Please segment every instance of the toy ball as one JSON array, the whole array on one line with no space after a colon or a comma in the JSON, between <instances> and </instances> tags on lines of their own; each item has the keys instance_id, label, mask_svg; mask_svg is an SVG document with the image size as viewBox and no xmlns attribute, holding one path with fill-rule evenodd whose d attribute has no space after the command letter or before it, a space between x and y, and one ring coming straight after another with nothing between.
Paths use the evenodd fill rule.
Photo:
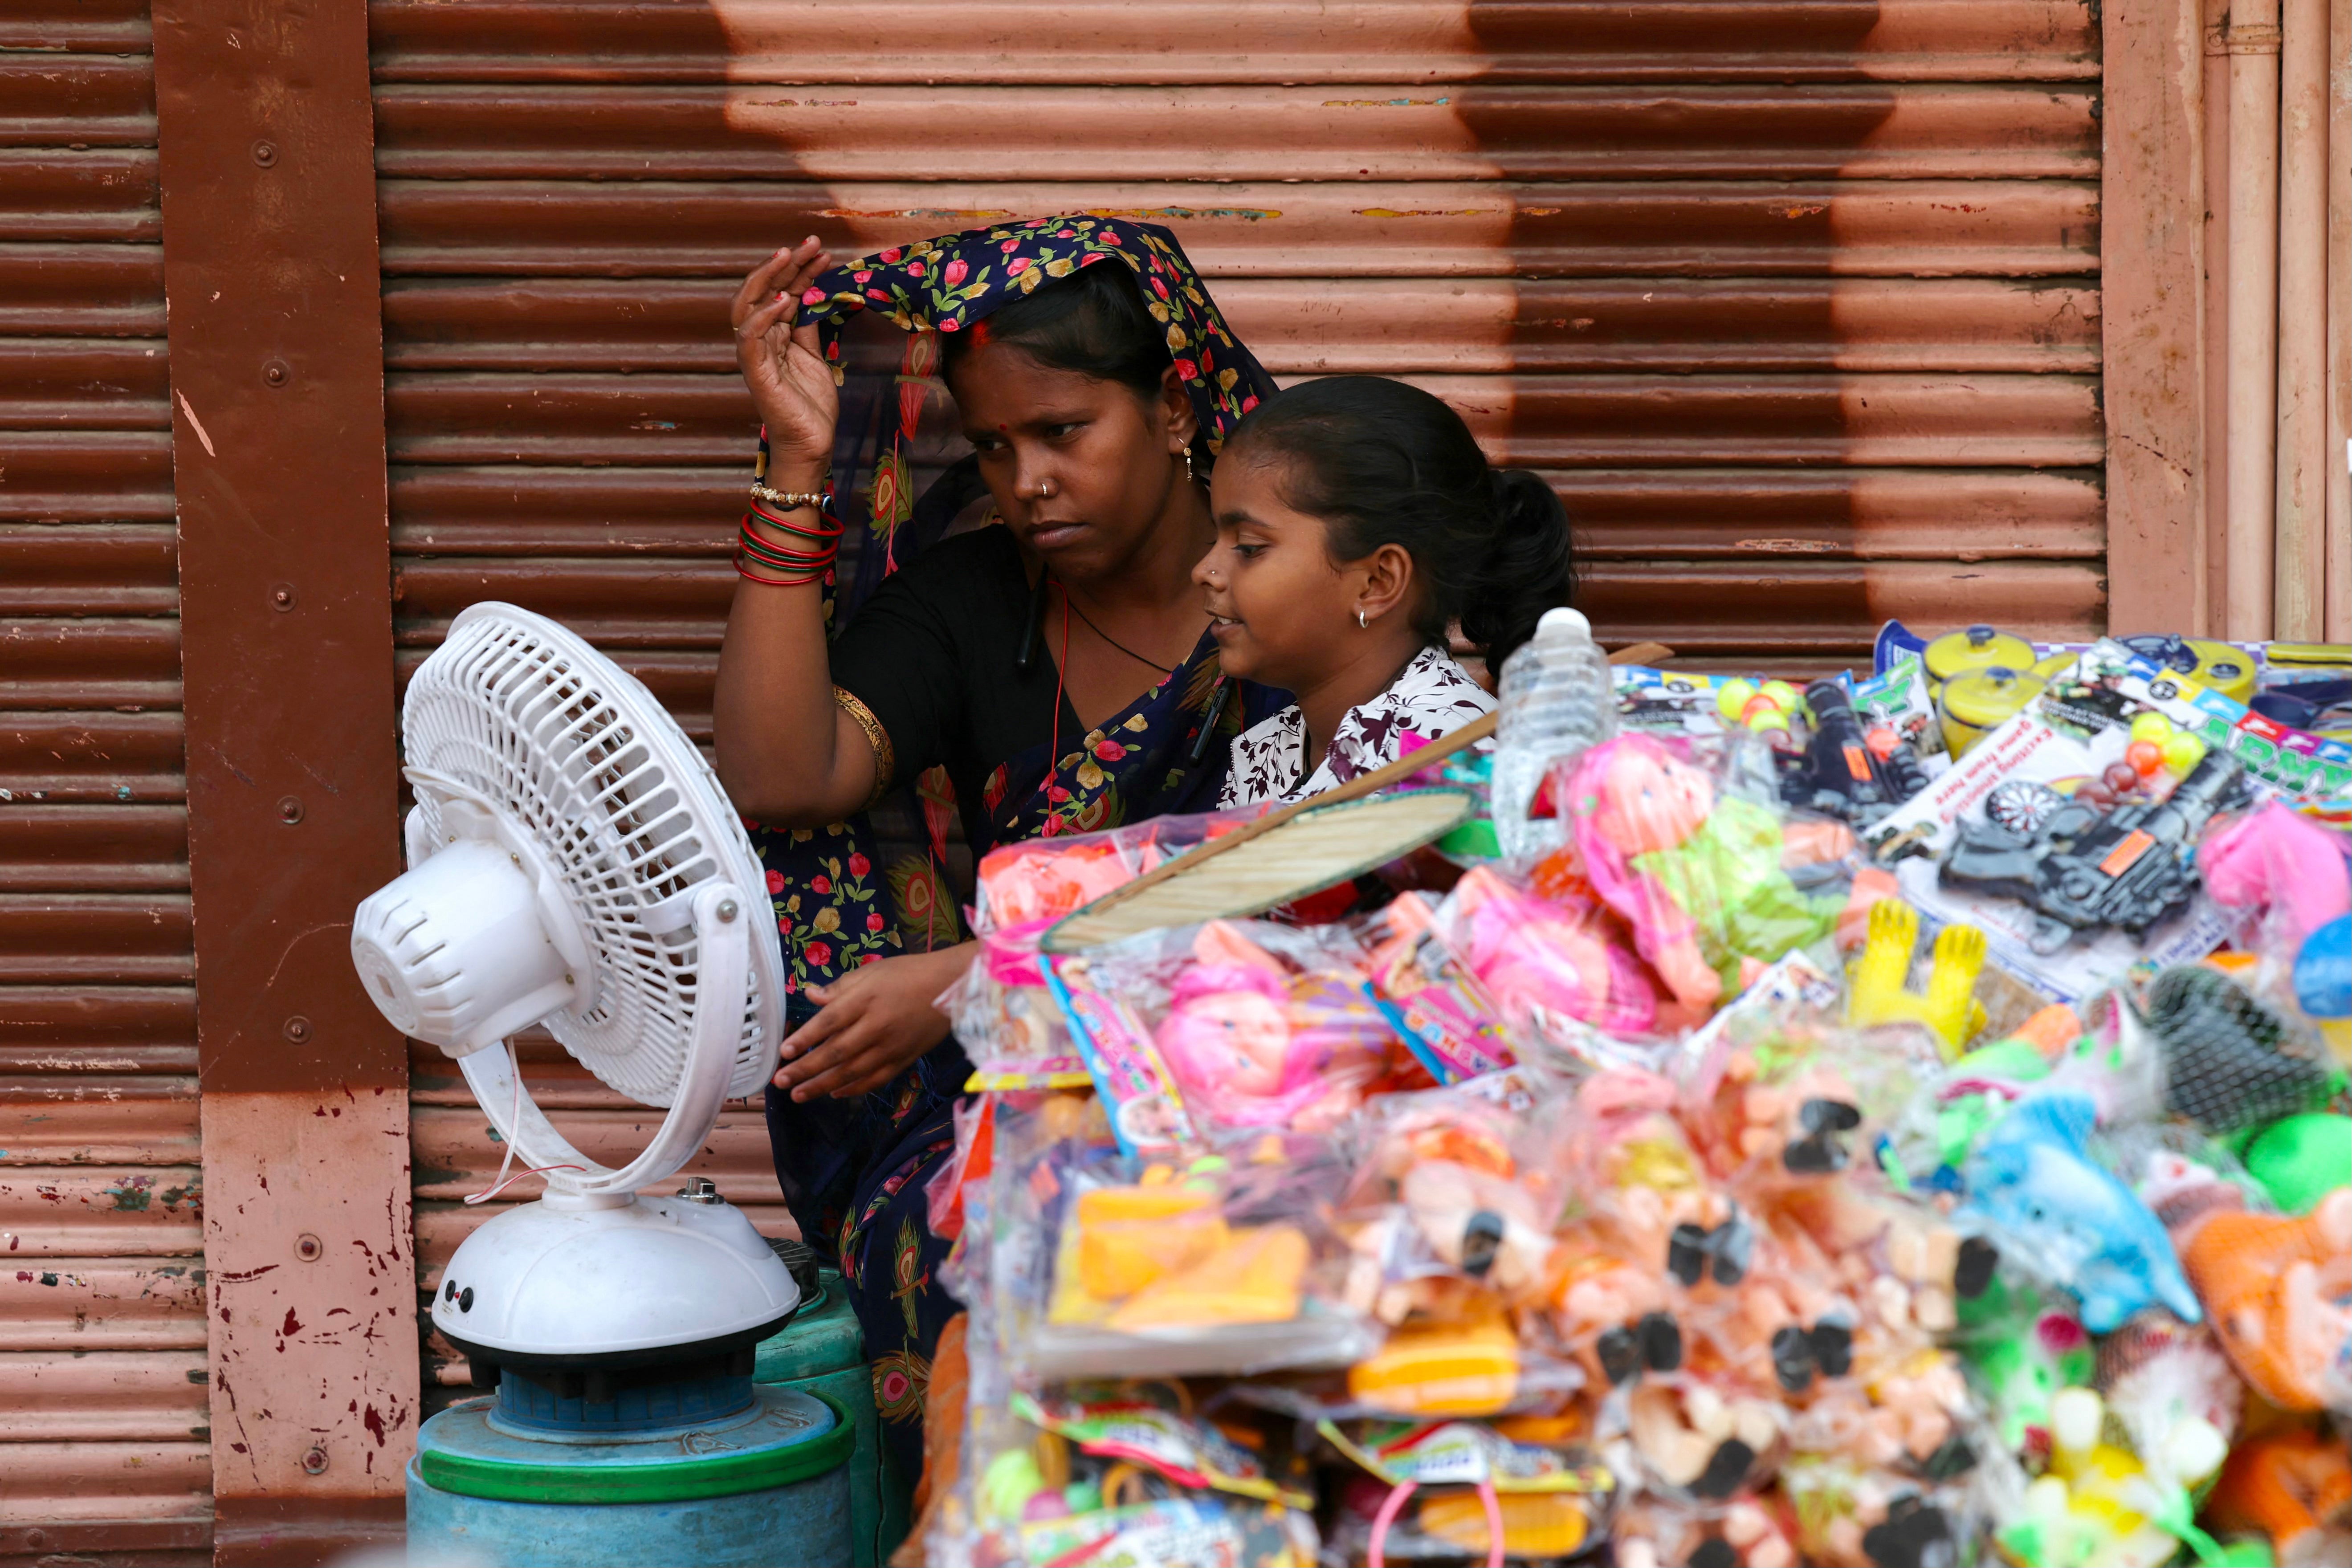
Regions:
<instances>
[{"instance_id":1,"label":"toy ball","mask_svg":"<svg viewBox=\"0 0 2352 1568\"><path fill-rule=\"evenodd\" d=\"M2120 794L2137 788L2140 779L2139 771L2127 762L2111 764L2105 769L2103 783L2109 791Z\"/></svg>"},{"instance_id":2,"label":"toy ball","mask_svg":"<svg viewBox=\"0 0 2352 1568\"><path fill-rule=\"evenodd\" d=\"M2126 763L2142 778L2151 777L2164 766L2162 748L2153 741L2135 740L2128 747L2126 755Z\"/></svg>"},{"instance_id":3,"label":"toy ball","mask_svg":"<svg viewBox=\"0 0 2352 1568\"><path fill-rule=\"evenodd\" d=\"M1801 693L1788 681L1775 679L1768 682L1761 689L1762 694L1771 699L1775 705L1785 711L1795 710L1801 702Z\"/></svg>"},{"instance_id":4,"label":"toy ball","mask_svg":"<svg viewBox=\"0 0 2352 1568\"><path fill-rule=\"evenodd\" d=\"M2130 728L2131 739L2137 742L2147 742L2160 746L2176 732L2168 718L2158 712L2150 711L2141 713L2133 719Z\"/></svg>"},{"instance_id":5,"label":"toy ball","mask_svg":"<svg viewBox=\"0 0 2352 1568\"><path fill-rule=\"evenodd\" d=\"M1718 689L1717 700L1719 712L1726 718L1744 721L1748 706L1759 694L1759 689L1755 682L1743 679L1734 679L1727 681Z\"/></svg>"},{"instance_id":6,"label":"toy ball","mask_svg":"<svg viewBox=\"0 0 2352 1568\"><path fill-rule=\"evenodd\" d=\"M2184 776L2190 772L2203 760L2208 749L2206 743L2197 736L2184 731L2177 731L2160 744L2165 766L2174 773Z\"/></svg>"},{"instance_id":7,"label":"toy ball","mask_svg":"<svg viewBox=\"0 0 2352 1568\"><path fill-rule=\"evenodd\" d=\"M1871 729L1865 735L1865 745L1872 754L1882 761L1891 758L1902 743L1900 736L1891 726L1880 725Z\"/></svg>"},{"instance_id":8,"label":"toy ball","mask_svg":"<svg viewBox=\"0 0 2352 1568\"><path fill-rule=\"evenodd\" d=\"M2298 1005L2315 1019L2333 1019L2352 1016L2352 915L2336 919L2314 931L2305 940L2294 962L2293 976Z\"/></svg>"},{"instance_id":9,"label":"toy ball","mask_svg":"<svg viewBox=\"0 0 2352 1568\"><path fill-rule=\"evenodd\" d=\"M2309 1112L2283 1118L2263 1130L2242 1155L2248 1171L2284 1211L2296 1215L2307 1214L2327 1193L2352 1183L2352 1118L2327 1112Z\"/></svg>"},{"instance_id":10,"label":"toy ball","mask_svg":"<svg viewBox=\"0 0 2352 1568\"><path fill-rule=\"evenodd\" d=\"M1743 716L1743 721L1749 730L1759 732L1790 730L1789 716L1779 709L1760 708L1751 714Z\"/></svg>"}]
</instances>

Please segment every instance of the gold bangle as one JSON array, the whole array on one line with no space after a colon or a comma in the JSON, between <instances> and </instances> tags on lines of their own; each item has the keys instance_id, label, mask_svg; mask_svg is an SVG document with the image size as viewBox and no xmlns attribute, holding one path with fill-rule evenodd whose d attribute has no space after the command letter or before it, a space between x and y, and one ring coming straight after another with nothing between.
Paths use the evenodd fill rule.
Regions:
<instances>
[{"instance_id":1,"label":"gold bangle","mask_svg":"<svg viewBox=\"0 0 2352 1568\"><path fill-rule=\"evenodd\" d=\"M822 510L827 499L824 492L781 492L756 479L750 487L750 494L789 510L814 508Z\"/></svg>"},{"instance_id":2,"label":"gold bangle","mask_svg":"<svg viewBox=\"0 0 2352 1568\"><path fill-rule=\"evenodd\" d=\"M858 809L868 810L882 799L890 786L895 765L895 751L888 734L878 720L860 699L836 684L833 689L834 699L839 709L849 716L863 732L873 753L877 778L869 795Z\"/></svg>"}]
</instances>

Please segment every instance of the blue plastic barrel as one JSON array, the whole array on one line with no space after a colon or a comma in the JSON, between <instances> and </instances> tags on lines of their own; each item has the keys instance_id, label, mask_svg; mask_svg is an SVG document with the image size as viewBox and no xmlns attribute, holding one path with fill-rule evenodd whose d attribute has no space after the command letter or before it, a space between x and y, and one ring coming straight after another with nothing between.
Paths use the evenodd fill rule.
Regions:
<instances>
[{"instance_id":1,"label":"blue plastic barrel","mask_svg":"<svg viewBox=\"0 0 2352 1568\"><path fill-rule=\"evenodd\" d=\"M857 1438L847 1465L851 1500L853 1568L876 1568L886 1563L909 1531L912 1479L900 1476L882 1441L870 1366L866 1359L861 1331L839 1273L828 1268L817 1272L817 1285L786 1329L758 1345L755 1381L761 1385L789 1388L815 1395L846 1413Z\"/></svg>"},{"instance_id":2,"label":"blue plastic barrel","mask_svg":"<svg viewBox=\"0 0 2352 1568\"><path fill-rule=\"evenodd\" d=\"M407 1528L411 1561L464 1568L850 1568L853 1562L849 1458L858 1440L847 1414L819 1395L793 1389L758 1388L732 1413L645 1430L590 1430L538 1418L551 1413L528 1409L510 1373L497 1397L467 1400L427 1420L407 1472ZM520 1419L506 1419L499 1408L514 1402Z\"/></svg>"}]
</instances>

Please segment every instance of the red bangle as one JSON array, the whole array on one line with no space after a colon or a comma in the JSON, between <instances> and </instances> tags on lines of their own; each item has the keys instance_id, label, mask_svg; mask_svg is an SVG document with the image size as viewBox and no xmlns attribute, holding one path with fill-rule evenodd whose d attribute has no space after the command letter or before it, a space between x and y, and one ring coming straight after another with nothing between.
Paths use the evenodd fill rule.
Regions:
<instances>
[{"instance_id":1,"label":"red bangle","mask_svg":"<svg viewBox=\"0 0 2352 1568\"><path fill-rule=\"evenodd\" d=\"M784 578L763 576L748 568L740 553L736 558L734 564L740 577L761 585L778 586L800 586L814 584L824 581L832 575L830 567L803 575Z\"/></svg>"}]
</instances>

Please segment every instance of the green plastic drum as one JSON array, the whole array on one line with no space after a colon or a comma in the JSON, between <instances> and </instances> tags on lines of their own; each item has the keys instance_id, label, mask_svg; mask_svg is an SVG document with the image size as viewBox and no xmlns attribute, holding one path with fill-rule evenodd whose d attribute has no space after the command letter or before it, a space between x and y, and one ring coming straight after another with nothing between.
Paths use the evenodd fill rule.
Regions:
<instances>
[{"instance_id":1,"label":"green plastic drum","mask_svg":"<svg viewBox=\"0 0 2352 1568\"><path fill-rule=\"evenodd\" d=\"M760 1344L754 1379L758 1384L789 1388L817 1395L847 1415L856 1435L848 1464L855 1568L879 1568L906 1536L910 1525L911 1479L898 1476L884 1445L861 1333L839 1274L830 1269L821 1271L820 1297L804 1305L783 1331Z\"/></svg>"}]
</instances>

